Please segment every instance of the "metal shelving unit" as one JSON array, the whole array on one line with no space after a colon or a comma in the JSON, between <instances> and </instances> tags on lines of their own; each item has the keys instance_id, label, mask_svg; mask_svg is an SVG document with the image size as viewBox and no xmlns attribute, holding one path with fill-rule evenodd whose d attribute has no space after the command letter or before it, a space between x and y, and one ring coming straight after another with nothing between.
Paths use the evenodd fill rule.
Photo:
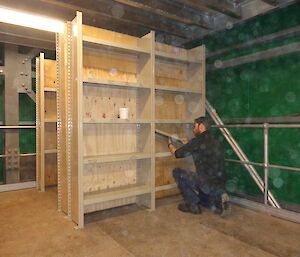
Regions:
<instances>
[{"instance_id":1,"label":"metal shelving unit","mask_svg":"<svg viewBox=\"0 0 300 257\"><path fill-rule=\"evenodd\" d=\"M78 12L76 17L72 22L67 24L65 35L59 35L58 44L60 61L66 63L65 68L60 71L60 80L64 81L59 90L59 113L58 117L59 131L59 143L58 152L60 163L59 207L80 227L84 227L84 214L95 211L133 203L146 206L151 209L155 209L154 166L154 89L154 32L150 33L141 38L134 37L82 25L82 15ZM118 116L120 107L127 107L129 111L129 119L122 119Z\"/></svg>"},{"instance_id":2,"label":"metal shelving unit","mask_svg":"<svg viewBox=\"0 0 300 257\"><path fill-rule=\"evenodd\" d=\"M58 90L58 151L59 175L58 206L64 212L80 227L84 227L84 214L91 212L133 203L146 206L153 211L155 207L155 196L159 196L157 191L173 188L170 176L172 167L180 162L181 166L189 167L189 161L184 160L174 161L168 152L166 141L155 138L155 128L170 133L179 133L182 137L192 132L191 126L194 118L204 114L205 102L205 58L203 46L190 50L182 49L154 42L154 31L140 38L82 25L82 14L78 12L76 18L71 22L66 24L65 34L58 35L57 49L59 62L58 66L60 86ZM126 106L129 110L129 119L120 119L118 110ZM163 104L156 98L163 98Z\"/></svg>"}]
</instances>

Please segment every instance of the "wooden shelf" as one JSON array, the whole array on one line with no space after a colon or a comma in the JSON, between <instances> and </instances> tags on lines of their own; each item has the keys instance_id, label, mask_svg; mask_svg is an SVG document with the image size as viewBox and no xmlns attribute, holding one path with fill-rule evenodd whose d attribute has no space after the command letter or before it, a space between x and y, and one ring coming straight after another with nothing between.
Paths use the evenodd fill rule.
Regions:
<instances>
[{"instance_id":1,"label":"wooden shelf","mask_svg":"<svg viewBox=\"0 0 300 257\"><path fill-rule=\"evenodd\" d=\"M84 120L83 123L86 124L144 124L151 123L151 120L145 119L136 120L120 119L115 119L111 120L107 119L102 119L100 120Z\"/></svg>"},{"instance_id":2,"label":"wooden shelf","mask_svg":"<svg viewBox=\"0 0 300 257\"><path fill-rule=\"evenodd\" d=\"M146 54L150 55L150 50L142 48L142 47L133 46L115 42L103 40L91 37L85 36L83 36L83 43L84 47L94 48L99 49L107 50L116 51L120 53L131 54L135 55Z\"/></svg>"},{"instance_id":3,"label":"wooden shelf","mask_svg":"<svg viewBox=\"0 0 300 257\"><path fill-rule=\"evenodd\" d=\"M49 150L44 150L45 155L46 154L50 154L57 153L57 149L47 149Z\"/></svg>"},{"instance_id":4,"label":"wooden shelf","mask_svg":"<svg viewBox=\"0 0 300 257\"><path fill-rule=\"evenodd\" d=\"M180 120L164 119L157 119L159 120L155 120L155 123L173 124L192 124L195 122L192 120Z\"/></svg>"},{"instance_id":5,"label":"wooden shelf","mask_svg":"<svg viewBox=\"0 0 300 257\"><path fill-rule=\"evenodd\" d=\"M46 87L44 87L44 91L47 92L55 92L58 90L56 88Z\"/></svg>"},{"instance_id":6,"label":"wooden shelf","mask_svg":"<svg viewBox=\"0 0 300 257\"><path fill-rule=\"evenodd\" d=\"M195 57L188 59L188 57L184 55L178 55L164 52L158 51L155 52L155 57L168 60L171 61L177 61L187 63L196 63L200 64L203 62Z\"/></svg>"},{"instance_id":7,"label":"wooden shelf","mask_svg":"<svg viewBox=\"0 0 300 257\"><path fill-rule=\"evenodd\" d=\"M155 85L155 90L158 91L164 91L178 93L189 93L202 94L199 89L184 88L180 88L176 87L168 86Z\"/></svg>"},{"instance_id":8,"label":"wooden shelf","mask_svg":"<svg viewBox=\"0 0 300 257\"><path fill-rule=\"evenodd\" d=\"M47 123L56 123L57 121L57 119L45 119L44 122Z\"/></svg>"},{"instance_id":9,"label":"wooden shelf","mask_svg":"<svg viewBox=\"0 0 300 257\"><path fill-rule=\"evenodd\" d=\"M190 126L184 124L193 124L194 118L204 112L205 82L205 48L201 46L190 50L178 49L168 45L155 43L155 32L153 31L141 37L134 37L85 25L82 25L82 14L78 11L68 30L63 34L58 34L62 49L65 49L67 42L63 39L70 36L72 53L68 59L62 52L58 50L61 60L58 70L62 76L59 84L58 111L63 124L57 128L59 145L58 157L62 158L60 164L60 181L65 181L58 190L59 199L67 199L66 203L60 204L61 208L81 229L84 225L84 214L134 203L140 204L154 211L155 207L155 197L160 197L155 192L155 185L162 186L173 180L171 172L177 164L183 167L191 165L186 160L168 161L171 155L166 149L167 140L155 136L155 129L184 136L190 132ZM118 119L121 107L129 108L129 119ZM65 79L64 68L68 64L73 72ZM46 112L47 117L55 117L52 113ZM55 154L46 156L55 159ZM46 128L54 130L54 125ZM68 162L69 158L74 159L72 163ZM74 136L66 137L70 132ZM70 168L73 174L67 173ZM67 190L72 186L71 193ZM54 93L48 95L54 98ZM75 207L69 209L69 204ZM159 104L159 97L163 100ZM181 96L176 98L176 93ZM73 184L79 185L72 188Z\"/></svg>"},{"instance_id":10,"label":"wooden shelf","mask_svg":"<svg viewBox=\"0 0 300 257\"><path fill-rule=\"evenodd\" d=\"M160 186L156 186L155 189L156 192L167 190L177 188L177 184L176 183L174 184L169 184Z\"/></svg>"},{"instance_id":11,"label":"wooden shelf","mask_svg":"<svg viewBox=\"0 0 300 257\"><path fill-rule=\"evenodd\" d=\"M113 86L120 87L127 87L137 89L150 89L150 86L144 86L137 83L134 83L122 81L107 80L103 79L103 80L98 79L94 79L88 78L89 79L84 79L83 83L87 86L105 86L109 87Z\"/></svg>"},{"instance_id":12,"label":"wooden shelf","mask_svg":"<svg viewBox=\"0 0 300 257\"><path fill-rule=\"evenodd\" d=\"M160 153L155 153L155 157L158 158L169 157L173 155L169 152L158 152Z\"/></svg>"},{"instance_id":13,"label":"wooden shelf","mask_svg":"<svg viewBox=\"0 0 300 257\"><path fill-rule=\"evenodd\" d=\"M120 199L128 197L141 195L144 194L152 192L149 185L141 185L139 186L135 185L133 186L119 187L115 189L99 191L98 192L86 193L84 195L84 205L87 205L100 203L113 200Z\"/></svg>"},{"instance_id":14,"label":"wooden shelf","mask_svg":"<svg viewBox=\"0 0 300 257\"><path fill-rule=\"evenodd\" d=\"M84 164L97 163L113 162L131 160L137 160L151 158L151 154L149 153L127 153L125 154L121 154L107 155L89 156L84 156Z\"/></svg>"},{"instance_id":15,"label":"wooden shelf","mask_svg":"<svg viewBox=\"0 0 300 257\"><path fill-rule=\"evenodd\" d=\"M39 57L36 61L36 122L37 126L36 131L36 150L37 154L36 163L36 174L37 188L43 192L47 186L52 186L57 185L57 160L56 156L57 150L57 131L56 127L57 117L57 100L56 102L57 91L56 85L57 77L56 60L44 59L44 53L40 53Z\"/></svg>"}]
</instances>

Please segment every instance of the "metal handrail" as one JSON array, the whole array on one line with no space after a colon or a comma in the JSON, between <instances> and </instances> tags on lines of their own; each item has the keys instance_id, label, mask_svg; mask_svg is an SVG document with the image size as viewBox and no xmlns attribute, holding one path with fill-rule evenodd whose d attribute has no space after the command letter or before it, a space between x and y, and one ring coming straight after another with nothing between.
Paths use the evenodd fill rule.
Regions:
<instances>
[{"instance_id":1,"label":"metal handrail","mask_svg":"<svg viewBox=\"0 0 300 257\"><path fill-rule=\"evenodd\" d=\"M273 128L300 128L300 124L273 124L266 123L262 124L231 124L225 125L227 124L221 125L212 125L212 127L221 128L266 128L264 127Z\"/></svg>"},{"instance_id":2,"label":"metal handrail","mask_svg":"<svg viewBox=\"0 0 300 257\"><path fill-rule=\"evenodd\" d=\"M225 161L230 162L238 163L240 164L244 164L247 169L247 165L264 167L264 181L263 185L264 197L264 203L267 204L270 200L270 196L273 198L268 189L269 168L275 168L279 169L295 171L300 172L300 168L269 164L269 155L268 140L269 136L268 129L271 128L300 128L300 124L272 124L268 123L258 124L223 124L220 118L210 104L206 100L206 107L211 116L216 116L211 118L219 125L214 125L211 127L219 128L223 133L226 138L230 143L234 142L230 133L226 128L264 128L264 163L252 162L246 159L242 160L225 159ZM231 144L231 146L235 148L237 144ZM239 158L241 156L238 154Z\"/></svg>"},{"instance_id":3,"label":"metal handrail","mask_svg":"<svg viewBox=\"0 0 300 257\"><path fill-rule=\"evenodd\" d=\"M239 158L243 161L249 162L248 158L247 157L243 151L234 139L228 129L227 129L219 116L216 111L206 99L205 104L206 109L214 121L214 122L220 126L220 130ZM273 195L268 189L266 183L266 179L263 181L256 170L255 169L253 165L248 164L244 164L245 167L248 171L251 176L258 186L261 191L265 193L265 199L274 207L280 208L279 204ZM265 151L265 164L269 164L266 161L268 157L267 155L267 151ZM265 168L265 175L269 175L267 174L266 174L268 170ZM266 128L265 124L262 127ZM267 139L267 137L265 137L265 142ZM238 125L234 125L235 127Z\"/></svg>"},{"instance_id":4,"label":"metal handrail","mask_svg":"<svg viewBox=\"0 0 300 257\"><path fill-rule=\"evenodd\" d=\"M243 164L247 164L255 166L265 167L265 164L263 163L251 162L243 161L232 159L225 159L226 162L230 162ZM268 164L267 167L270 168L274 168L286 170L295 171L300 172L300 168L285 166L276 165Z\"/></svg>"}]
</instances>

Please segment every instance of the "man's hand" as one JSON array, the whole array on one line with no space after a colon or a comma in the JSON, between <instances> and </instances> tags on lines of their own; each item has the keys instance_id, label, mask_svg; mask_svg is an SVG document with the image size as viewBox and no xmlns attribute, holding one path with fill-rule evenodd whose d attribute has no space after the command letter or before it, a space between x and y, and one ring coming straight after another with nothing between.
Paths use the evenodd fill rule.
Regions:
<instances>
[{"instance_id":1,"label":"man's hand","mask_svg":"<svg viewBox=\"0 0 300 257\"><path fill-rule=\"evenodd\" d=\"M186 138L182 138L181 141L183 144L186 144L190 141Z\"/></svg>"},{"instance_id":2,"label":"man's hand","mask_svg":"<svg viewBox=\"0 0 300 257\"><path fill-rule=\"evenodd\" d=\"M170 137L169 136L168 142L168 146L171 153L174 154L176 150L176 147L174 146L172 141Z\"/></svg>"}]
</instances>

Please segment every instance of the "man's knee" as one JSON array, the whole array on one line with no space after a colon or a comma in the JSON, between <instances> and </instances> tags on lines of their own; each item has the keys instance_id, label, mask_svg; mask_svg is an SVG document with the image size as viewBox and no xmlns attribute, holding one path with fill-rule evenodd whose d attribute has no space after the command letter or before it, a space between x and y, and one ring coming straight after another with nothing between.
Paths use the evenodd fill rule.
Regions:
<instances>
[{"instance_id":1,"label":"man's knee","mask_svg":"<svg viewBox=\"0 0 300 257\"><path fill-rule=\"evenodd\" d=\"M175 180L176 180L181 177L184 172L184 170L180 168L176 168L174 169L173 169L172 173Z\"/></svg>"}]
</instances>

